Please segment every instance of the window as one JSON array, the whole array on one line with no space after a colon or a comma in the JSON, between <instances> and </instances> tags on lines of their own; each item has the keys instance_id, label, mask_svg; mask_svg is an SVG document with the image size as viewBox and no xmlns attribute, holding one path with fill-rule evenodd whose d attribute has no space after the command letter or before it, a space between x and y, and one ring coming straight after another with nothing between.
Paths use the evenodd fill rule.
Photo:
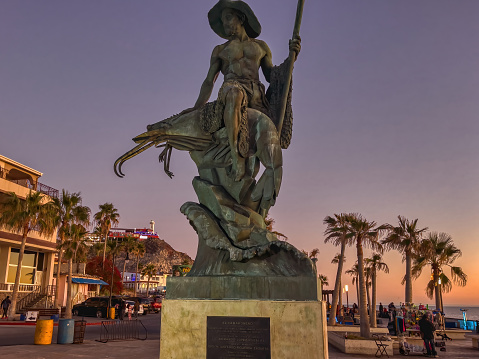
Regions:
<instances>
[{"instance_id":1,"label":"window","mask_svg":"<svg viewBox=\"0 0 479 359\"><path fill-rule=\"evenodd\" d=\"M34 284L36 271L38 267L43 269L43 253L39 253L30 251L24 251L24 254L22 262L22 267L20 273L20 284ZM19 258L19 249L11 248L10 258L9 263L8 269L7 282L14 283L15 281ZM39 254L41 255L41 260L39 255Z\"/></svg>"}]
</instances>

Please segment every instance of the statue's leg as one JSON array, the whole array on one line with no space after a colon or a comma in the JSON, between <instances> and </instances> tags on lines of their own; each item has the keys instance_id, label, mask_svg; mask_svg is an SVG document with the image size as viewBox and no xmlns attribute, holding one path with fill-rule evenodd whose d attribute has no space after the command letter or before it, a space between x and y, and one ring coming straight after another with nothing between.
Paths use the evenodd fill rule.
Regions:
<instances>
[{"instance_id":1,"label":"statue's leg","mask_svg":"<svg viewBox=\"0 0 479 359\"><path fill-rule=\"evenodd\" d=\"M231 150L232 160L232 169L230 175L236 181L240 181L243 177L245 173L245 159L239 154L238 145L239 124L241 117L241 108L244 94L241 90L235 87L231 87L228 92L225 98L224 120L228 135L228 138Z\"/></svg>"}]
</instances>

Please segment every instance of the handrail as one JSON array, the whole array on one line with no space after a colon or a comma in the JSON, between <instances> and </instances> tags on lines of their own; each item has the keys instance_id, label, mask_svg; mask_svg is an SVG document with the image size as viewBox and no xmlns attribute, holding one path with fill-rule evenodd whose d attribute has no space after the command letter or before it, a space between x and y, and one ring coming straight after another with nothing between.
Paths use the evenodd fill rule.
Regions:
<instances>
[{"instance_id":1,"label":"handrail","mask_svg":"<svg viewBox=\"0 0 479 359\"><path fill-rule=\"evenodd\" d=\"M47 285L49 286L43 287L39 286L36 288L30 293L21 299L20 299L18 303L17 310L21 311L26 309L37 302L44 297L49 296L54 296L56 287L52 285Z\"/></svg>"}]
</instances>

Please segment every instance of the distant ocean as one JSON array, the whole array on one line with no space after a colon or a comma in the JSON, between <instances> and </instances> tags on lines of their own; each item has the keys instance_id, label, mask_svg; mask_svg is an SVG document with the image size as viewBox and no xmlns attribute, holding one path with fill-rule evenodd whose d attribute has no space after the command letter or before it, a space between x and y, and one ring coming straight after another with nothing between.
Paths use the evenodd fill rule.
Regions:
<instances>
[{"instance_id":1,"label":"distant ocean","mask_svg":"<svg viewBox=\"0 0 479 359\"><path fill-rule=\"evenodd\" d=\"M447 318L451 318L462 319L463 317L462 311L459 309L467 309L466 314L468 320L479 320L479 307L477 306L444 306L444 311L445 315Z\"/></svg>"},{"instance_id":2,"label":"distant ocean","mask_svg":"<svg viewBox=\"0 0 479 359\"><path fill-rule=\"evenodd\" d=\"M463 315L461 310L459 309L467 309L466 316L467 314L467 320L479 320L479 306L445 306L444 309L445 317L450 318L463 319ZM433 305L429 305L429 309L432 310L436 307ZM379 309L379 306L376 307Z\"/></svg>"}]
</instances>

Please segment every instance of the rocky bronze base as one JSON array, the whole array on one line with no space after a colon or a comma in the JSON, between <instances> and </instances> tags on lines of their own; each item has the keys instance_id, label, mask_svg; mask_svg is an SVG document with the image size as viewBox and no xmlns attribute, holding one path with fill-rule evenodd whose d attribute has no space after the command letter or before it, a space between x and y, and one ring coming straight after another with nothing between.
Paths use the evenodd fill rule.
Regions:
<instances>
[{"instance_id":1,"label":"rocky bronze base","mask_svg":"<svg viewBox=\"0 0 479 359\"><path fill-rule=\"evenodd\" d=\"M321 297L318 288L317 278L311 277L249 277L229 276L187 277L169 277L167 280L167 299L210 299L214 300L223 299L240 299L293 301L318 301Z\"/></svg>"},{"instance_id":2,"label":"rocky bronze base","mask_svg":"<svg viewBox=\"0 0 479 359\"><path fill-rule=\"evenodd\" d=\"M227 236L223 228L232 223L226 224L221 221L204 205L191 202L187 202L181 208L182 213L186 215L191 224L198 234L198 249L194 264L188 276L210 276L271 277L275 276L282 277L309 277L315 280L316 275L313 263L306 255L287 242L278 240L268 231L253 225L253 230L249 233L248 238L241 241L233 240Z\"/></svg>"}]
</instances>

